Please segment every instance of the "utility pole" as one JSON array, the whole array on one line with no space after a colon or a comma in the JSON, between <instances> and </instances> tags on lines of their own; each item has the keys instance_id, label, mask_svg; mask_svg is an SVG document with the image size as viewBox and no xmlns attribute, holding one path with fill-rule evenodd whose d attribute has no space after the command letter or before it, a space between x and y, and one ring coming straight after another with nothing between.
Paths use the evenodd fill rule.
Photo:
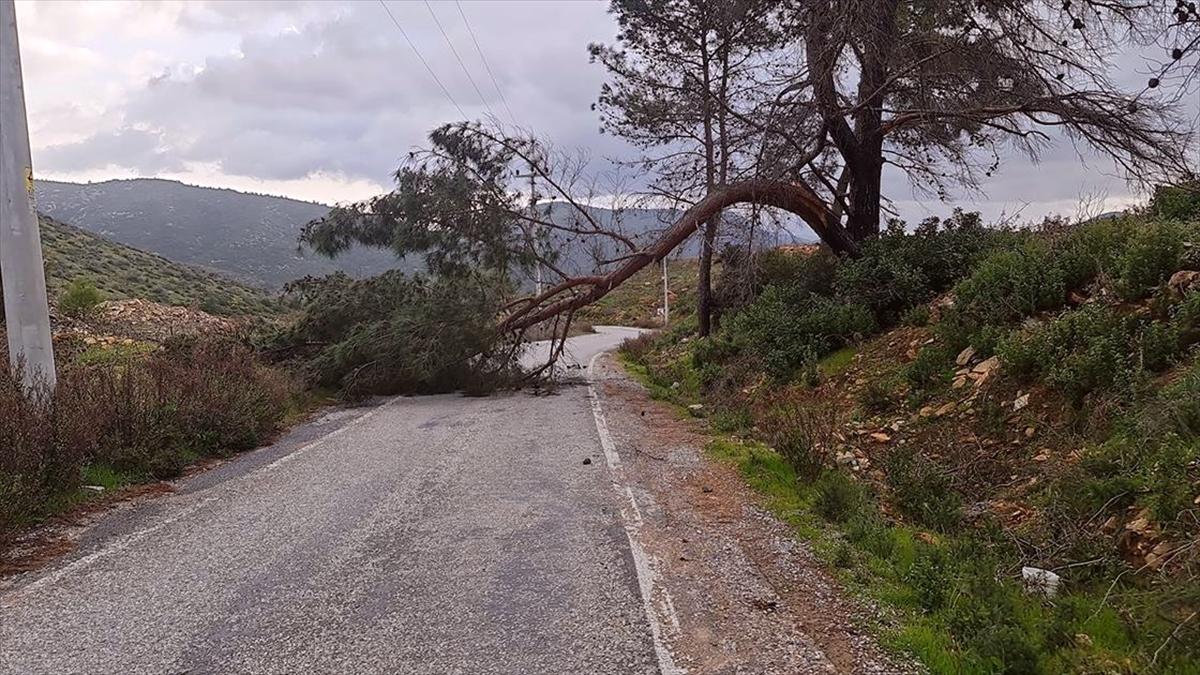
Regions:
<instances>
[{"instance_id":1,"label":"utility pole","mask_svg":"<svg viewBox=\"0 0 1200 675\"><path fill-rule=\"evenodd\" d=\"M529 206L529 215L531 219L536 219L536 175L531 161L528 174L515 174L516 178L529 178L530 199ZM536 267L535 272L536 295L539 296L543 293L543 270L540 262L535 262ZM536 224L531 223L532 227L537 228ZM530 245L532 250L533 245L531 241Z\"/></svg>"},{"instance_id":2,"label":"utility pole","mask_svg":"<svg viewBox=\"0 0 1200 675\"><path fill-rule=\"evenodd\" d=\"M10 365L14 368L22 368L24 386L28 394L38 385L54 389L56 378L40 235L33 195L33 176L14 0L0 0L0 276L2 280Z\"/></svg>"},{"instance_id":3,"label":"utility pole","mask_svg":"<svg viewBox=\"0 0 1200 675\"><path fill-rule=\"evenodd\" d=\"M669 326L669 292L668 285L667 262L667 257L665 256L661 260L662 266L663 304L663 327Z\"/></svg>"}]
</instances>

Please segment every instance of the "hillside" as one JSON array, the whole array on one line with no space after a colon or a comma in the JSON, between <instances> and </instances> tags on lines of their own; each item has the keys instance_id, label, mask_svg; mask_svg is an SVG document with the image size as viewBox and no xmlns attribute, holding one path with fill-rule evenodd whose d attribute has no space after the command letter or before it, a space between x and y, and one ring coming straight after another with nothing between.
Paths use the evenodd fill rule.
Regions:
<instances>
[{"instance_id":1,"label":"hillside","mask_svg":"<svg viewBox=\"0 0 1200 675\"><path fill-rule=\"evenodd\" d=\"M39 210L60 221L70 223L116 242L158 254L171 260L221 272L249 284L274 288L305 275L322 275L341 270L355 277L374 275L396 266L395 257L385 251L355 250L335 260L297 251L297 237L304 224L327 213L328 206L274 196L243 193L232 190L191 186L175 181L155 179L130 179L81 184L37 180L36 195Z\"/></svg>"},{"instance_id":2,"label":"hillside","mask_svg":"<svg viewBox=\"0 0 1200 675\"><path fill-rule=\"evenodd\" d=\"M46 216L41 216L40 222L48 288L51 298L56 298L67 285L78 279L85 279L96 285L107 299L141 298L165 304L200 307L222 314L258 314L275 311L277 302L268 293L207 271L172 262L162 257L108 240Z\"/></svg>"},{"instance_id":3,"label":"hillside","mask_svg":"<svg viewBox=\"0 0 1200 675\"><path fill-rule=\"evenodd\" d=\"M627 343L622 356L652 394L707 420L711 454L736 466L772 509L822 556L844 585L879 607L884 641L918 658L933 673L1198 672L1200 648L1200 377L1200 210L1174 218L1144 214L1031 230L988 229L966 213L939 230L887 234L865 247L862 259L840 260L821 254L760 260L758 297L725 319L716 335L700 339L686 316L665 332Z\"/></svg>"}]
</instances>

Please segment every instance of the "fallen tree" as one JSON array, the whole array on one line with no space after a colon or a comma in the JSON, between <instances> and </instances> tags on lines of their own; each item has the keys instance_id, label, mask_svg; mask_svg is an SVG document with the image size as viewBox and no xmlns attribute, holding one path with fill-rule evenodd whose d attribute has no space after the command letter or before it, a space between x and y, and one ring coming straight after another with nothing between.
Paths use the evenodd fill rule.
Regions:
<instances>
[{"instance_id":1,"label":"fallen tree","mask_svg":"<svg viewBox=\"0 0 1200 675\"><path fill-rule=\"evenodd\" d=\"M852 255L857 254L858 247L819 196L803 184L769 180L749 180L717 188L689 209L652 244L627 258L624 263L607 274L567 278L541 294L518 300L508 306L509 313L500 321L501 329L520 331L567 312L573 311L598 300L646 266L661 260L690 236L713 215L732 205L748 203L780 208L801 218L833 250ZM588 290L575 293L582 286Z\"/></svg>"}]
</instances>

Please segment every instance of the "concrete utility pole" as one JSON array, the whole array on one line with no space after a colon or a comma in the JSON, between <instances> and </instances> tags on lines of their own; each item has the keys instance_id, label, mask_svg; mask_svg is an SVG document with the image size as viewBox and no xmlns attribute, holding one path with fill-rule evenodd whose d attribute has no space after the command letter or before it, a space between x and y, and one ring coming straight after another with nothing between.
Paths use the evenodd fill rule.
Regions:
<instances>
[{"instance_id":1,"label":"concrete utility pole","mask_svg":"<svg viewBox=\"0 0 1200 675\"><path fill-rule=\"evenodd\" d=\"M33 195L33 177L14 0L0 0L0 275L2 282L10 364L23 369L23 380L28 393L38 383L53 389L56 379L40 235Z\"/></svg>"},{"instance_id":2,"label":"concrete utility pole","mask_svg":"<svg viewBox=\"0 0 1200 675\"><path fill-rule=\"evenodd\" d=\"M536 219L536 195L535 191L536 187L536 174L531 162L529 174L516 174L515 178L529 178L530 184L530 196L529 215L531 219ZM536 265L535 273L536 295L540 296L543 291L543 268L539 261ZM531 225L536 228L536 224Z\"/></svg>"}]
</instances>

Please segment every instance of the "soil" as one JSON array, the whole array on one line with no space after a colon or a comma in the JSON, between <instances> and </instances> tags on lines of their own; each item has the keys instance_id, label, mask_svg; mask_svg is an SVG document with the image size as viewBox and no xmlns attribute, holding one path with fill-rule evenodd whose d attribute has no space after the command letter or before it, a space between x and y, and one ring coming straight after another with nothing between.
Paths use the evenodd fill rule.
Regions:
<instances>
[{"instance_id":1,"label":"soil","mask_svg":"<svg viewBox=\"0 0 1200 675\"><path fill-rule=\"evenodd\" d=\"M654 562L660 583L669 591L679 626L668 630L667 641L678 665L693 673L917 673L917 668L891 657L863 627L877 618L874 610L849 597L805 544L797 540L789 527L767 512L733 467L707 458L703 450L709 438L701 420L683 419L674 408L654 400L608 356L597 362L598 391L622 464L618 478L633 490L644 520L638 538Z\"/></svg>"}]
</instances>

